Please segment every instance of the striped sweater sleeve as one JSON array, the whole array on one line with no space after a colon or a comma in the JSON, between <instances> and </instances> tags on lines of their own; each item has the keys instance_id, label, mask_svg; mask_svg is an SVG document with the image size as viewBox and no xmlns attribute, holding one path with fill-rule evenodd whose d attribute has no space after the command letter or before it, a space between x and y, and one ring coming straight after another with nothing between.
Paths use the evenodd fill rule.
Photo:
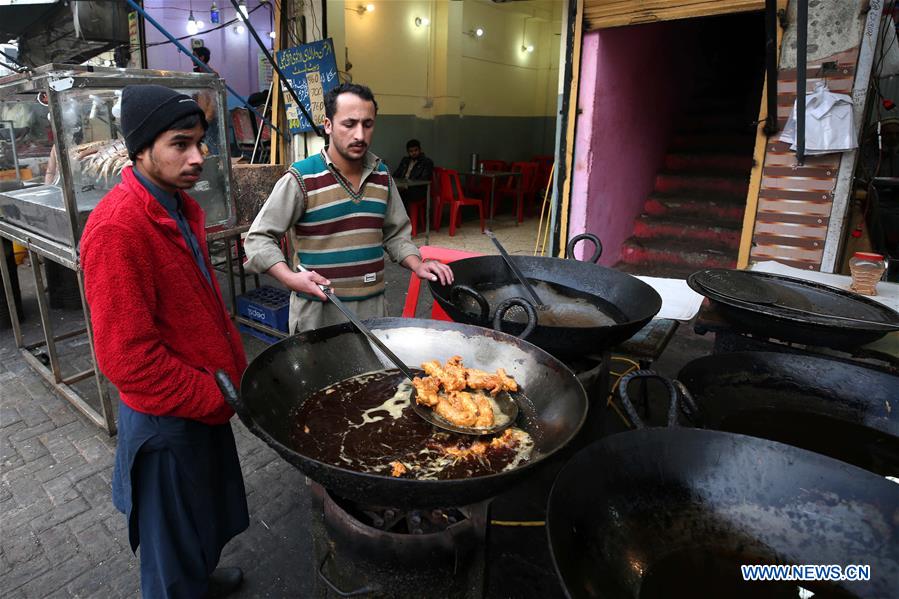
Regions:
<instances>
[{"instance_id":1,"label":"striped sweater sleeve","mask_svg":"<svg viewBox=\"0 0 899 599\"><path fill-rule=\"evenodd\" d=\"M281 237L301 218L305 208L305 196L295 174L288 172L277 182L268 198L254 220L245 238L244 247L248 260L245 266L247 271L253 273L263 273L279 262L286 262L280 246Z\"/></svg>"}]
</instances>

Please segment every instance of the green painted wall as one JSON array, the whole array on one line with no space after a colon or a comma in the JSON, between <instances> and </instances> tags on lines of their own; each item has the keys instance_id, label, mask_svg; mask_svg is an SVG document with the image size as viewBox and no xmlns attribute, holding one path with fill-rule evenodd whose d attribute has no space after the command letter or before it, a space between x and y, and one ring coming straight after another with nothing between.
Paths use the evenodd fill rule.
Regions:
<instances>
[{"instance_id":1,"label":"green painted wall","mask_svg":"<svg viewBox=\"0 0 899 599\"><path fill-rule=\"evenodd\" d=\"M471 153L478 153L482 159L500 159L508 162L526 160L536 155L552 154L556 123L554 117L517 117L439 116L434 119L424 119L409 115L378 115L371 150L394 168L405 154L405 142L411 138L419 139L426 154L434 160L436 166L466 171L469 167Z\"/></svg>"}]
</instances>

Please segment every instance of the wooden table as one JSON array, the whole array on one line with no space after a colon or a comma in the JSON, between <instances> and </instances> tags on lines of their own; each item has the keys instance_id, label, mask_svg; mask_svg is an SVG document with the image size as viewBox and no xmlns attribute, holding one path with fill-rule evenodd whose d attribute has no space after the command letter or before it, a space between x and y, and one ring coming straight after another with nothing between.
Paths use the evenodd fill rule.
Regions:
<instances>
[{"instance_id":1,"label":"wooden table","mask_svg":"<svg viewBox=\"0 0 899 599\"><path fill-rule=\"evenodd\" d=\"M492 227L494 209L496 180L507 177L514 178L516 182L517 198L519 202L523 202L522 173L517 171L485 171L483 172L460 172L460 175L466 177L466 181L469 177L476 178L485 178L490 180L491 186L489 204L488 220Z\"/></svg>"},{"instance_id":2,"label":"wooden table","mask_svg":"<svg viewBox=\"0 0 899 599\"><path fill-rule=\"evenodd\" d=\"M402 178L395 178L394 181L398 190L402 191L417 187L426 187L426 196L425 200L426 212L425 245L429 245L429 237L431 217L431 180L421 180Z\"/></svg>"}]
</instances>

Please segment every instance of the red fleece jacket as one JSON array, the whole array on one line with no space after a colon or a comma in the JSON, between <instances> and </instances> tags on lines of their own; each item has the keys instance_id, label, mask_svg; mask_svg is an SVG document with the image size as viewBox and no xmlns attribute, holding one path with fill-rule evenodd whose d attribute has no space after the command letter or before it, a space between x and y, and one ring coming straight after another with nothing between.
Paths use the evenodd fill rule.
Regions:
<instances>
[{"instance_id":1,"label":"red fleece jacket","mask_svg":"<svg viewBox=\"0 0 899 599\"><path fill-rule=\"evenodd\" d=\"M127 167L122 174L122 181L101 200L88 219L79 246L99 368L118 389L123 402L137 411L153 415L183 417L209 424L223 424L234 414L216 385L213 372L223 368L236 384L247 364L241 339L224 306L215 276L209 286L176 224L163 207L141 184ZM209 272L213 273L205 240L203 211L193 199L183 192L182 211L198 241Z\"/></svg>"}]
</instances>

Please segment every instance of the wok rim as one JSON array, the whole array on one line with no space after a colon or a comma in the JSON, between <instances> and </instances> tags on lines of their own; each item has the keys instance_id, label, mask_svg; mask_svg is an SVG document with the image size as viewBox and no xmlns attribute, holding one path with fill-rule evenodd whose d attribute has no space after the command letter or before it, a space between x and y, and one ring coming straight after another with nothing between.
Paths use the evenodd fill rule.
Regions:
<instances>
[{"instance_id":1,"label":"wok rim","mask_svg":"<svg viewBox=\"0 0 899 599\"><path fill-rule=\"evenodd\" d=\"M835 319L827 322L825 317L803 316L803 312L798 310L778 311L759 309L762 305L727 297L707 288L697 281L695 275L706 270L718 270L716 269L702 269L691 274L686 280L689 287L694 291L714 302L760 317L788 323L821 328L837 332L881 333L882 336L899 330L899 313L888 306L871 298L827 284L774 273L769 273L762 271L745 271L753 276L776 281L785 281L798 284L804 287L839 296L843 300L855 301L876 310L883 317L889 317L890 320L872 321L872 326L857 322L842 321Z\"/></svg>"},{"instance_id":2,"label":"wok rim","mask_svg":"<svg viewBox=\"0 0 899 599\"><path fill-rule=\"evenodd\" d=\"M542 256L513 255L512 259L518 261L518 259L547 261L551 264L558 261L580 265L573 268L598 269L603 272L615 273L615 276L628 277L640 287L645 289L652 296L654 309L651 314L642 316L612 325L597 327L579 327L544 325L537 324L535 331L543 331L548 333L575 330L586 335L596 331L611 330L620 327L636 326L642 322L644 326L649 321L656 317L662 307L663 301L660 294L652 286L630 273L620 271L594 263L568 258L561 258ZM441 304L446 303L462 311L453 301L440 292L445 287L450 290L452 286L444 286L434 281L428 281L429 289L433 297ZM469 257L454 261L450 264L456 265L465 263L469 264L487 260L494 261L504 264L502 257L498 255L486 254L487 255ZM584 292L568 284L558 283L533 276L526 272L526 276L534 280L570 288L582 293L600 298L607 302L611 302L595 293ZM502 285L515 285L515 276L509 276L509 282ZM462 324L471 324L476 318L465 322L453 321Z\"/></svg>"},{"instance_id":3,"label":"wok rim","mask_svg":"<svg viewBox=\"0 0 899 599\"><path fill-rule=\"evenodd\" d=\"M245 423L243 415L237 415L257 439L256 429L263 430L276 447L271 448L281 455L293 455L313 463L318 467L337 471L344 475L358 476L375 481L396 481L402 484L413 484L435 486L442 484L446 485L466 480L493 481L510 475L523 473L554 456L568 446L580 432L588 417L589 401L586 391L572 370L563 362L545 350L507 333L454 321L444 321L395 317L386 317L363 320L372 331L399 328L423 328L431 330L437 329L456 330L460 327L482 335L491 334L500 339L523 344L532 350L544 355L563 369L576 384L576 388L583 399L583 410L577 423L565 440L536 460L530 460L524 464L511 470L475 477L443 479L417 479L396 477L373 473L366 473L327 463L304 455L288 447L273 437L258 424L251 414L246 414L250 421ZM252 360L241 376L240 399L249 412L249 406L244 399L244 390L252 364L283 344L308 341L311 336L316 343L346 333L353 333L364 338L363 334L356 330L352 323L347 322L308 331L285 338L266 348ZM416 323L430 323L430 327L415 326ZM407 325L403 326L382 326L378 325ZM293 466L303 470L292 462Z\"/></svg>"}]
</instances>

